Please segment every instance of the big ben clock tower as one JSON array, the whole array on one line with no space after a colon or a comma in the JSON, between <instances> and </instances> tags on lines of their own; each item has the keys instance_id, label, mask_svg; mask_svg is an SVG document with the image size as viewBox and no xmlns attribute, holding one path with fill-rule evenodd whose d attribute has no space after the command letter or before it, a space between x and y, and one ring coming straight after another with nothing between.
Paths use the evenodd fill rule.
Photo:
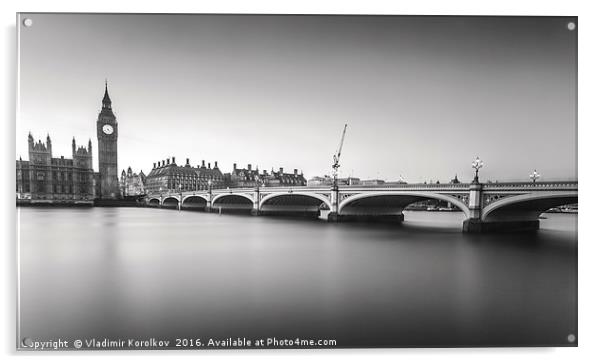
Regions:
<instances>
[{"instance_id":1,"label":"big ben clock tower","mask_svg":"<svg viewBox=\"0 0 602 364\"><path fill-rule=\"evenodd\" d=\"M109 199L116 199L120 198L120 194L117 163L117 153L118 125L111 106L111 100L109 96L107 83L105 80L105 92L102 101L102 108L98 116L97 123L98 152L99 160L100 188L100 199L104 200Z\"/></svg>"}]
</instances>

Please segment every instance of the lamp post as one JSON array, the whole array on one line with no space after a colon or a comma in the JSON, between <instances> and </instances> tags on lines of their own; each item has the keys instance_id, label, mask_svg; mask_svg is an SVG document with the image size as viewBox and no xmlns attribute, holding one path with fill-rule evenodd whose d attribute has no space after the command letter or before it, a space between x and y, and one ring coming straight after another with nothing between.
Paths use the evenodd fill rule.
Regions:
<instances>
[{"instance_id":1,"label":"lamp post","mask_svg":"<svg viewBox=\"0 0 602 364\"><path fill-rule=\"evenodd\" d=\"M260 189L262 181L260 177L256 174L254 178L255 178L256 185L255 192L255 201L254 201L252 210L251 214L259 216L260 214L259 210L260 194Z\"/></svg>"},{"instance_id":2,"label":"lamp post","mask_svg":"<svg viewBox=\"0 0 602 364\"><path fill-rule=\"evenodd\" d=\"M209 194L209 212L212 212L212 178L209 178L208 182Z\"/></svg>"},{"instance_id":3,"label":"lamp post","mask_svg":"<svg viewBox=\"0 0 602 364\"><path fill-rule=\"evenodd\" d=\"M162 187L159 188L160 196L160 206L158 207L162 207Z\"/></svg>"},{"instance_id":4,"label":"lamp post","mask_svg":"<svg viewBox=\"0 0 602 364\"><path fill-rule=\"evenodd\" d=\"M535 168L532 173L529 176L533 183L534 184L536 183L537 179L539 179L541 176L536 170Z\"/></svg>"},{"instance_id":5,"label":"lamp post","mask_svg":"<svg viewBox=\"0 0 602 364\"><path fill-rule=\"evenodd\" d=\"M475 169L475 176L473 182L474 183L479 183L478 174L479 169L481 169L482 168L484 164L482 160L477 156L475 160L474 160L472 164L472 168Z\"/></svg>"},{"instance_id":6,"label":"lamp post","mask_svg":"<svg viewBox=\"0 0 602 364\"><path fill-rule=\"evenodd\" d=\"M180 198L178 204L178 210L181 211L182 199L182 186L181 182L178 186L179 192L179 196Z\"/></svg>"},{"instance_id":7,"label":"lamp post","mask_svg":"<svg viewBox=\"0 0 602 364\"><path fill-rule=\"evenodd\" d=\"M257 175L255 175L256 188L256 192L259 193L259 191L261 184L261 180L259 176Z\"/></svg>"}]
</instances>

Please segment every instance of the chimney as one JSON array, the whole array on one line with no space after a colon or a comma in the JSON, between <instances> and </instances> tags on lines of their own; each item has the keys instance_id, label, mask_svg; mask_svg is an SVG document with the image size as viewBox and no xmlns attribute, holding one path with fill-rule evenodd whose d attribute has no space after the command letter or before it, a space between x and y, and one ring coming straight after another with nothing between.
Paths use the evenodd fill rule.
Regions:
<instances>
[{"instance_id":1,"label":"chimney","mask_svg":"<svg viewBox=\"0 0 602 364\"><path fill-rule=\"evenodd\" d=\"M205 164L205 160L202 160L202 163L201 168L206 168Z\"/></svg>"},{"instance_id":2,"label":"chimney","mask_svg":"<svg viewBox=\"0 0 602 364\"><path fill-rule=\"evenodd\" d=\"M279 169L279 173L282 174L283 174L283 167L280 167Z\"/></svg>"},{"instance_id":3,"label":"chimney","mask_svg":"<svg viewBox=\"0 0 602 364\"><path fill-rule=\"evenodd\" d=\"M172 157L172 163L175 164L175 157Z\"/></svg>"},{"instance_id":4,"label":"chimney","mask_svg":"<svg viewBox=\"0 0 602 364\"><path fill-rule=\"evenodd\" d=\"M294 175L296 176L298 172L298 169L294 169Z\"/></svg>"},{"instance_id":5,"label":"chimney","mask_svg":"<svg viewBox=\"0 0 602 364\"><path fill-rule=\"evenodd\" d=\"M263 175L267 175L267 170L263 170Z\"/></svg>"},{"instance_id":6,"label":"chimney","mask_svg":"<svg viewBox=\"0 0 602 364\"><path fill-rule=\"evenodd\" d=\"M250 171L252 167L251 164L248 164L248 170Z\"/></svg>"},{"instance_id":7,"label":"chimney","mask_svg":"<svg viewBox=\"0 0 602 364\"><path fill-rule=\"evenodd\" d=\"M189 158L186 158L186 165L189 166Z\"/></svg>"},{"instance_id":8,"label":"chimney","mask_svg":"<svg viewBox=\"0 0 602 364\"><path fill-rule=\"evenodd\" d=\"M157 162L153 163L153 169L156 169L156 163Z\"/></svg>"},{"instance_id":9,"label":"chimney","mask_svg":"<svg viewBox=\"0 0 602 364\"><path fill-rule=\"evenodd\" d=\"M237 168L237 163L234 163L233 166L233 170L236 170Z\"/></svg>"},{"instance_id":10,"label":"chimney","mask_svg":"<svg viewBox=\"0 0 602 364\"><path fill-rule=\"evenodd\" d=\"M208 168L211 169L211 165L212 164L208 163Z\"/></svg>"},{"instance_id":11,"label":"chimney","mask_svg":"<svg viewBox=\"0 0 602 364\"><path fill-rule=\"evenodd\" d=\"M214 163L214 169L217 169L218 167L218 163L216 160Z\"/></svg>"}]
</instances>

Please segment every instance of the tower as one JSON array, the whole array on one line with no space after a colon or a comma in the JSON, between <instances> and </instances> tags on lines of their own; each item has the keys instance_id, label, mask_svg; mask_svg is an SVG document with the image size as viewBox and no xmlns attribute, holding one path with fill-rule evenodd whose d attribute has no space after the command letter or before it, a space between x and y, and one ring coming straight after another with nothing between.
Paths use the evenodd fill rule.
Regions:
<instances>
[{"instance_id":1,"label":"tower","mask_svg":"<svg viewBox=\"0 0 602 364\"><path fill-rule=\"evenodd\" d=\"M115 199L120 198L120 193L117 164L117 152L118 126L115 115L112 110L111 101L108 92L107 82L105 80L105 92L102 101L102 108L98 116L97 123L98 153L99 163L100 187L100 199Z\"/></svg>"}]
</instances>

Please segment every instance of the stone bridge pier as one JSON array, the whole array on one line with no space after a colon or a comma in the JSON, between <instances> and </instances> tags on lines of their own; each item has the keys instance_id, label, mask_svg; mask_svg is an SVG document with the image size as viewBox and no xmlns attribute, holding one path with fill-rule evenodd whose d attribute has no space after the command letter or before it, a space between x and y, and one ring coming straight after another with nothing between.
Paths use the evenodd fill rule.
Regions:
<instances>
[{"instance_id":1,"label":"stone bridge pier","mask_svg":"<svg viewBox=\"0 0 602 364\"><path fill-rule=\"evenodd\" d=\"M469 186L469 193L468 206L469 210L468 217L463 223L463 231L468 233L497 232L532 231L538 230L540 226L540 215L553 207L577 203L578 199L577 183L551 183L519 183L511 185L505 184L486 184L474 183Z\"/></svg>"},{"instance_id":2,"label":"stone bridge pier","mask_svg":"<svg viewBox=\"0 0 602 364\"><path fill-rule=\"evenodd\" d=\"M350 188L332 189L330 195L332 207L327 219L333 222L356 221L403 222L405 218L403 212L405 208L414 203L431 199L442 201L464 213L465 217L462 227L463 232L470 233L492 232L531 231L539 229L539 218L542 213L553 207L577 203L577 182L558 182L536 183L523 182L513 183L481 183L473 181L471 184L407 185L389 189L379 188Z\"/></svg>"}]
</instances>

